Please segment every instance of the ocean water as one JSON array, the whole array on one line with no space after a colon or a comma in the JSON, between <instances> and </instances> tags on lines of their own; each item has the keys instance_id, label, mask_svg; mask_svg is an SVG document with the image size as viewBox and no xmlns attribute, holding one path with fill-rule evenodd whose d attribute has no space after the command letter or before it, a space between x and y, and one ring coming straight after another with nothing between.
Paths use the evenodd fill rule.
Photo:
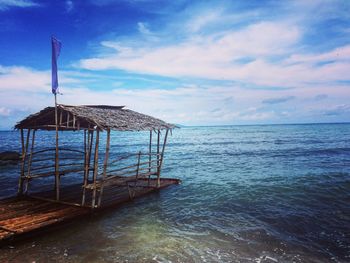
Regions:
<instances>
[{"instance_id":1,"label":"ocean water","mask_svg":"<svg viewBox=\"0 0 350 263\"><path fill-rule=\"evenodd\" d=\"M25 241L0 248L0 262L234 262L350 262L350 124L309 124L305 125L280 125L201 127L175 129L167 145L162 176L182 179L182 183L126 204L115 210L77 222ZM147 149L147 133L116 133L112 134L112 155ZM15 194L19 167L15 166L0 167L0 196L5 197ZM15 132L0 132L0 150L19 150L19 134ZM82 141L82 133L72 133L61 135L61 143L78 147ZM51 146L54 142L54 133L41 132L37 147ZM66 183L73 182L77 178L69 178Z\"/></svg>"}]
</instances>

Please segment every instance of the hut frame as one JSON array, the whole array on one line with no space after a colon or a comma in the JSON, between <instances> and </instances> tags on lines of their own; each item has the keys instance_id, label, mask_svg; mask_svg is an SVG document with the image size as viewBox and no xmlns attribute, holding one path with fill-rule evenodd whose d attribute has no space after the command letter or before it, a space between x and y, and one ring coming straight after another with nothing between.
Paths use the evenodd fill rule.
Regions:
<instances>
[{"instance_id":1,"label":"hut frame","mask_svg":"<svg viewBox=\"0 0 350 263\"><path fill-rule=\"evenodd\" d=\"M73 106L59 104L55 107L48 107L37 113L29 116L17 124L15 128L20 130L22 151L21 168L18 185L18 195L28 195L30 181L43 177L54 177L54 190L55 196L50 198L35 197L60 203L93 208L99 208L103 203L103 196L106 187L127 187L130 199L134 198L137 187L159 188L161 184L161 172L168 135L176 126L150 116L126 109L122 106L93 105ZM139 152L114 159L110 159L111 135L112 130L121 131L149 131L149 139L148 152ZM61 177L69 173L82 173L82 187L81 202L74 202L66 201L61 196ZM57 131L79 131L83 130L83 139L84 143L82 151L58 146L59 137ZM35 151L35 137L37 130L56 130L56 147L42 150ZM100 132L106 131L106 146L102 167L99 163ZM116 169L111 169L115 163L134 157L136 161L129 165ZM62 163L65 151L76 155L70 163ZM44 162L53 160L45 155L55 151L55 158L54 165L48 165ZM152 152L153 146L153 135L156 135L156 152ZM33 163L44 163L42 166L33 167ZM161 143L161 131L165 132ZM76 161L82 161L79 165ZM44 156L39 159L39 155Z\"/></svg>"}]
</instances>

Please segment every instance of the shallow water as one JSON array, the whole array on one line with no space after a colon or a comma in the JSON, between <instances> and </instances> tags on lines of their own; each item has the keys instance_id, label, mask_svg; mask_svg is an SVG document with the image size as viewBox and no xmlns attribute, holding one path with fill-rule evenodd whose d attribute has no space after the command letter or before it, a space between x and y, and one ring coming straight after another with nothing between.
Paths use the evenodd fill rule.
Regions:
<instances>
[{"instance_id":1,"label":"shallow water","mask_svg":"<svg viewBox=\"0 0 350 263\"><path fill-rule=\"evenodd\" d=\"M180 178L183 183L134 201L113 211L78 222L26 241L2 248L0 252L0 261L21 262L45 262L49 261L82 262L350 262L350 124L318 124L314 125L279 125L181 128L174 131L167 146L163 172L162 176ZM128 152L135 152L139 149L147 149L147 133L117 133L112 133L112 155ZM10 196L16 192L18 166L0 168L1 197ZM19 150L18 132L0 132L0 150ZM77 147L82 141L82 133L61 134L62 143ZM43 139L38 142L38 148L54 144L53 134L43 132L38 135ZM69 183L77 179L71 177L64 180Z\"/></svg>"}]
</instances>

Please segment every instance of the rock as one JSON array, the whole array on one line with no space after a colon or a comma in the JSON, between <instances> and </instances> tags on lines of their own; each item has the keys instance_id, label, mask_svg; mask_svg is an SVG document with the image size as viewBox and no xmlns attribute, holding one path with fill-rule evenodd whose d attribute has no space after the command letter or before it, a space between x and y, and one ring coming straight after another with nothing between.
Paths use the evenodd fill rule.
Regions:
<instances>
[{"instance_id":1,"label":"rock","mask_svg":"<svg viewBox=\"0 0 350 263\"><path fill-rule=\"evenodd\" d=\"M10 151L4 151L6 152L1 152L0 155L0 160L5 161L9 161L13 160L18 161L20 160L20 154L18 152Z\"/></svg>"}]
</instances>

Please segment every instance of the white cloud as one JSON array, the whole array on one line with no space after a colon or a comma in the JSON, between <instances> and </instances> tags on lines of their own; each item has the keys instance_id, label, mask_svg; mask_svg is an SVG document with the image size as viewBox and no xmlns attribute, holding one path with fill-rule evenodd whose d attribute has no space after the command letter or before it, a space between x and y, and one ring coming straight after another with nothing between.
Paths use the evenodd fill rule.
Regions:
<instances>
[{"instance_id":1,"label":"white cloud","mask_svg":"<svg viewBox=\"0 0 350 263\"><path fill-rule=\"evenodd\" d=\"M346 46L339 47L327 52L322 53L318 54L302 54L304 55L296 54L291 56L286 62L293 63L312 63L333 62L350 62L350 45L346 45Z\"/></svg>"},{"instance_id":2,"label":"white cloud","mask_svg":"<svg viewBox=\"0 0 350 263\"><path fill-rule=\"evenodd\" d=\"M0 116L9 116L11 111L11 110L4 107L0 107Z\"/></svg>"},{"instance_id":3,"label":"white cloud","mask_svg":"<svg viewBox=\"0 0 350 263\"><path fill-rule=\"evenodd\" d=\"M60 76L60 87L64 94L58 97L59 103L76 105L83 104L99 104L124 105L131 109L155 116L170 122L190 125L213 124L224 124L278 122L295 122L304 116L306 112L310 112L310 116L314 116L315 114L332 117L329 110L328 115L324 114L326 108L336 110L340 114L344 114L345 110L336 105L346 105L350 98L348 86L333 86L321 85L316 88L300 89L272 90L247 89L243 86L236 84L222 86L218 85L207 86L193 85L185 85L172 89L162 89L162 83L153 82L154 87L146 89L133 89L125 82L119 82L109 90L100 91L90 86L91 77L102 80L104 78L96 73L92 74L70 71L63 71ZM35 112L49 105L53 105L53 98L50 88L50 71L39 71L23 67L0 67L0 94L1 116L11 118L11 122L7 127L12 127L19 118L23 118L27 114ZM294 95L294 99L281 104L264 104L263 101L273 98L287 98ZM313 99L320 94L333 94L321 100ZM19 109L23 110L20 114L16 113Z\"/></svg>"},{"instance_id":4,"label":"white cloud","mask_svg":"<svg viewBox=\"0 0 350 263\"><path fill-rule=\"evenodd\" d=\"M27 94L31 93L46 92L51 90L51 71L47 70L41 71L26 67L21 66L17 66L5 67L0 65L0 92L8 91L15 92L24 92ZM76 83L80 83L80 80L76 77L82 77L82 75L75 72L69 72L61 71L58 73L59 77L59 84Z\"/></svg>"},{"instance_id":5,"label":"white cloud","mask_svg":"<svg viewBox=\"0 0 350 263\"><path fill-rule=\"evenodd\" d=\"M74 9L74 5L72 1L70 0L68 0L65 2L66 8L67 13L69 13Z\"/></svg>"},{"instance_id":6,"label":"white cloud","mask_svg":"<svg viewBox=\"0 0 350 263\"><path fill-rule=\"evenodd\" d=\"M123 69L127 71L177 77L197 77L213 79L224 79L244 81L258 85L282 86L286 87L302 85L306 83L340 80L349 80L346 73L350 66L349 58L350 50L348 46L337 48L332 51L321 54L295 54L288 58L293 51L293 47L298 41L301 36L301 30L295 26L281 23L261 22L249 26L241 30L225 32L219 36L204 36L189 40L176 45L170 45L163 47L153 47L149 48L126 46L119 42L108 41L109 47L113 47L119 52L112 56L87 59L82 60L80 64L83 68L93 70L116 69ZM321 61L332 58L333 64L323 65L315 67L311 62ZM269 57L282 56L286 57L285 61L271 62ZM252 62L242 65L238 60L246 57L251 58ZM106 45L106 41L101 44Z\"/></svg>"},{"instance_id":7,"label":"white cloud","mask_svg":"<svg viewBox=\"0 0 350 263\"><path fill-rule=\"evenodd\" d=\"M202 13L198 16L192 17L189 22L185 25L186 29L191 32L197 32L209 25L209 24L217 22L218 20L224 18L222 17L223 15L222 10L210 10L210 11L204 14Z\"/></svg>"},{"instance_id":8,"label":"white cloud","mask_svg":"<svg viewBox=\"0 0 350 263\"><path fill-rule=\"evenodd\" d=\"M350 105L348 104L342 104L340 105L336 105L331 107L324 111L324 114L328 116L336 116L344 114L349 114L350 112Z\"/></svg>"},{"instance_id":9,"label":"white cloud","mask_svg":"<svg viewBox=\"0 0 350 263\"><path fill-rule=\"evenodd\" d=\"M0 3L0 11L6 10L12 7L22 7L20 8L32 7L39 6L39 4L34 2L30 0L1 0Z\"/></svg>"},{"instance_id":10,"label":"white cloud","mask_svg":"<svg viewBox=\"0 0 350 263\"><path fill-rule=\"evenodd\" d=\"M142 34L147 35L151 34L151 31L148 29L147 24L140 22L137 23L137 24L139 32Z\"/></svg>"},{"instance_id":11,"label":"white cloud","mask_svg":"<svg viewBox=\"0 0 350 263\"><path fill-rule=\"evenodd\" d=\"M8 90L14 92L36 92L41 91L48 90L50 86L51 76L49 71L39 71L24 67L12 66L14 67L4 67L0 65L0 91Z\"/></svg>"},{"instance_id":12,"label":"white cloud","mask_svg":"<svg viewBox=\"0 0 350 263\"><path fill-rule=\"evenodd\" d=\"M274 72L278 67L268 63L264 59L269 56L273 56L285 54L298 40L300 36L300 31L297 27L281 23L262 22L248 26L238 31L228 31L223 33L218 36L214 35L198 37L189 40L175 45L170 45L162 47L139 47L125 46L118 42L102 42L102 44L116 49L116 54L106 57L100 57L81 60L80 67L87 69L94 70L117 69L123 69L127 71L177 77L197 77L213 79L248 80L254 81L252 75L256 76L257 71L261 71L262 68L266 68L265 75L260 76L260 82L267 80L271 81L271 68ZM256 60L246 65L235 61L246 57L251 57Z\"/></svg>"}]
</instances>

